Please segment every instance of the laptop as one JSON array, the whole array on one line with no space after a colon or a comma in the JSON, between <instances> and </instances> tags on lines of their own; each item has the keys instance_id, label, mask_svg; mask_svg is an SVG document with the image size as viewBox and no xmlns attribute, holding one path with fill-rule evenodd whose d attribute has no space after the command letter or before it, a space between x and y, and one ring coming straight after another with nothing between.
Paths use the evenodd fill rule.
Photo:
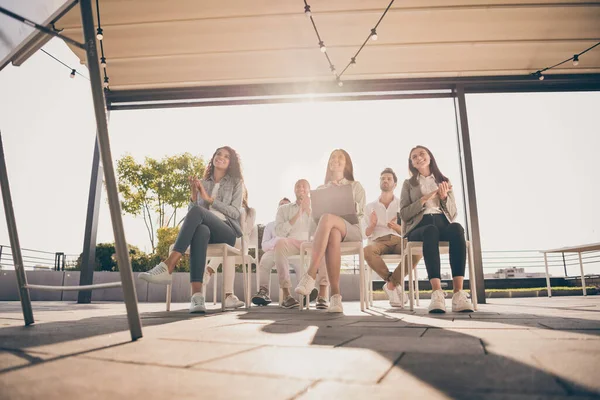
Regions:
<instances>
[{"instance_id":1,"label":"laptop","mask_svg":"<svg viewBox=\"0 0 600 400\"><path fill-rule=\"evenodd\" d=\"M312 216L315 221L319 220L323 214L333 214L341 217L351 224L358 224L359 222L351 184L337 186L332 186L327 188L315 190L311 190L311 200Z\"/></svg>"}]
</instances>

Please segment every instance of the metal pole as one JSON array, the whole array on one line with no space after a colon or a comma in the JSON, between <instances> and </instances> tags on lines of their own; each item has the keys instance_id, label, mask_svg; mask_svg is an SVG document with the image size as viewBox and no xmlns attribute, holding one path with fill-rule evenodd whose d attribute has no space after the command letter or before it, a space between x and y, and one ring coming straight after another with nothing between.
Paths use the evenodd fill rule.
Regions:
<instances>
[{"instance_id":1,"label":"metal pole","mask_svg":"<svg viewBox=\"0 0 600 400\"><path fill-rule=\"evenodd\" d=\"M567 273L565 257L564 252L560 253L562 254L563 265L564 269L565 277L568 277Z\"/></svg>"},{"instance_id":2,"label":"metal pole","mask_svg":"<svg viewBox=\"0 0 600 400\"><path fill-rule=\"evenodd\" d=\"M79 0L87 61L90 75L90 81L97 127L97 137L100 155L104 171L107 195L115 240L115 245L129 325L132 341L142 337L141 322L137 305L137 298L124 230L110 145L108 132L107 113L96 44L93 15L91 0Z\"/></svg>"},{"instance_id":3,"label":"metal pole","mask_svg":"<svg viewBox=\"0 0 600 400\"><path fill-rule=\"evenodd\" d=\"M465 94L463 86L457 86L455 92L455 109L457 118L457 122L459 146L459 155L462 167L463 179L466 184L462 189L466 191L468 207L468 212L466 216L467 224L466 228L473 252L474 262L475 277L469 277L476 280L477 301L480 305L486 303L483 265L481 249L480 235L475 188L472 155L467 114Z\"/></svg>"},{"instance_id":4,"label":"metal pole","mask_svg":"<svg viewBox=\"0 0 600 400\"><path fill-rule=\"evenodd\" d=\"M25 287L27 284L26 274L25 274L22 256L13 207L9 184L5 159L1 133L0 131L0 185L3 201L13 260L17 281L24 319L27 326L35 322L34 321L29 290Z\"/></svg>"},{"instance_id":5,"label":"metal pole","mask_svg":"<svg viewBox=\"0 0 600 400\"><path fill-rule=\"evenodd\" d=\"M94 272L96 249L96 242L101 196L102 174L102 168L100 164L100 160L99 149L97 140L95 140L89 193L82 257L79 286L92 285ZM91 303L92 295L92 290L80 291L78 295L78 304L84 304Z\"/></svg>"}]
</instances>

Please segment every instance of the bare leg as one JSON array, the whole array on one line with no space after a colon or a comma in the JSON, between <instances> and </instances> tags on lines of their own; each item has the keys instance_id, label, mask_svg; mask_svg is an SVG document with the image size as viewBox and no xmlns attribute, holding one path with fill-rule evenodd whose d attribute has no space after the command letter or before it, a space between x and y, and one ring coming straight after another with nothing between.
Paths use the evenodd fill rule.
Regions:
<instances>
[{"instance_id":1,"label":"bare leg","mask_svg":"<svg viewBox=\"0 0 600 400\"><path fill-rule=\"evenodd\" d=\"M433 291L442 289L441 288L441 280L438 278L432 278L434 279L430 279L430 281L432 288ZM461 285L462 287L462 282Z\"/></svg>"},{"instance_id":2,"label":"bare leg","mask_svg":"<svg viewBox=\"0 0 600 400\"><path fill-rule=\"evenodd\" d=\"M338 229L334 228L331 230L325 255L326 261L327 271L331 289L331 295L340 294L340 285L339 287L341 268L341 251L340 247L342 239L342 235Z\"/></svg>"},{"instance_id":3,"label":"bare leg","mask_svg":"<svg viewBox=\"0 0 600 400\"><path fill-rule=\"evenodd\" d=\"M281 288L282 292L282 296L284 299L291 295L290 292L289 288L282 288L284 287Z\"/></svg>"},{"instance_id":4,"label":"bare leg","mask_svg":"<svg viewBox=\"0 0 600 400\"><path fill-rule=\"evenodd\" d=\"M169 273L173 273L174 270L176 265L182 257L182 253L180 253L176 251L172 251L168 257L164 262L167 265Z\"/></svg>"},{"instance_id":5,"label":"bare leg","mask_svg":"<svg viewBox=\"0 0 600 400\"><path fill-rule=\"evenodd\" d=\"M192 295L196 293L198 293L202 292L202 282L191 282Z\"/></svg>"},{"instance_id":6,"label":"bare leg","mask_svg":"<svg viewBox=\"0 0 600 400\"><path fill-rule=\"evenodd\" d=\"M328 297L327 295L327 291L328 285L320 285L319 289L319 293L318 296L319 296L326 299Z\"/></svg>"},{"instance_id":7,"label":"bare leg","mask_svg":"<svg viewBox=\"0 0 600 400\"><path fill-rule=\"evenodd\" d=\"M314 237L311 258L311 263L307 273L310 276L315 280L317 272L321 260L325 255L331 231L334 228L338 230L342 238L346 236L346 227L344 221L341 217L330 214L324 214L319 221ZM330 284L333 288L331 275L329 275ZM327 264L327 270L330 271L330 266ZM338 272L338 278L339 276L339 270Z\"/></svg>"},{"instance_id":8,"label":"bare leg","mask_svg":"<svg viewBox=\"0 0 600 400\"><path fill-rule=\"evenodd\" d=\"M464 277L462 276L456 276L454 277L453 278L453 292L455 293L459 291L463 290L463 285Z\"/></svg>"}]
</instances>

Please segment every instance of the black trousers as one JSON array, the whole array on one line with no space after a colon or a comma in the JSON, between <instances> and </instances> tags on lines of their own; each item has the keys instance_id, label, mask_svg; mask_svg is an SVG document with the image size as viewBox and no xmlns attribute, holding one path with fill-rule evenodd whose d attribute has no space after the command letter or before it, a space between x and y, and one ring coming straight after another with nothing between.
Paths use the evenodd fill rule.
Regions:
<instances>
[{"instance_id":1,"label":"black trousers","mask_svg":"<svg viewBox=\"0 0 600 400\"><path fill-rule=\"evenodd\" d=\"M440 266L439 241L445 241L449 242L449 257L453 277L460 276L464 276L466 260L466 241L463 227L457 223L449 223L444 214L425 214L421 222L413 229L408 233L408 241L419 241L423 242L423 251L424 259L429 279L437 278L441 279Z\"/></svg>"}]
</instances>

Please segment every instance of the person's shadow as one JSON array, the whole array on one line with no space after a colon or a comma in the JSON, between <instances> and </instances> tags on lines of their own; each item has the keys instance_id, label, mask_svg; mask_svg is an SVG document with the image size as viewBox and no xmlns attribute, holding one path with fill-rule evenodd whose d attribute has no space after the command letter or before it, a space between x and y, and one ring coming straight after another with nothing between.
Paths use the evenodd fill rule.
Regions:
<instances>
[{"instance_id":1,"label":"person's shadow","mask_svg":"<svg viewBox=\"0 0 600 400\"><path fill-rule=\"evenodd\" d=\"M583 395L600 398L594 376L599 377L600 359L599 346L595 345L584 359L593 363L580 370L583 379L572 380L548 369L548 360L539 360L539 353L556 352L554 359L561 358L565 364L556 371L576 365L585 344L578 340L578 347L574 349L572 340L554 341L562 331L567 335L573 329L588 339L597 339L600 335L600 321L542 315L510 314L502 316L495 313L477 312L472 319L469 314L453 313L431 315L421 308L414 312L375 306L361 315L336 315L314 310L300 312L272 307L259 308L240 316L241 320L271 320L261 330L271 334L292 334L309 330L315 331L310 345L319 346L332 346L336 349L368 349L392 362L392 367L377 379L377 383L397 382L398 394L414 391L410 385L419 381L451 398L466 399L493 396L516 398L543 398L557 396ZM332 349L330 361L307 367L313 370L313 377L327 378L328 373L342 366L347 355L341 351L336 362L336 354ZM373 373L368 364L375 361L366 359L354 367L359 371L363 369L366 377ZM278 375L281 371L263 364L263 373ZM360 372L354 377L350 371L349 376L332 378L350 381L361 378ZM497 348L498 338L502 342L505 335L506 342ZM489 337L492 345L480 337ZM385 302L375 302L381 306ZM469 333L462 333L455 328ZM292 363L299 360L288 360Z\"/></svg>"}]
</instances>

